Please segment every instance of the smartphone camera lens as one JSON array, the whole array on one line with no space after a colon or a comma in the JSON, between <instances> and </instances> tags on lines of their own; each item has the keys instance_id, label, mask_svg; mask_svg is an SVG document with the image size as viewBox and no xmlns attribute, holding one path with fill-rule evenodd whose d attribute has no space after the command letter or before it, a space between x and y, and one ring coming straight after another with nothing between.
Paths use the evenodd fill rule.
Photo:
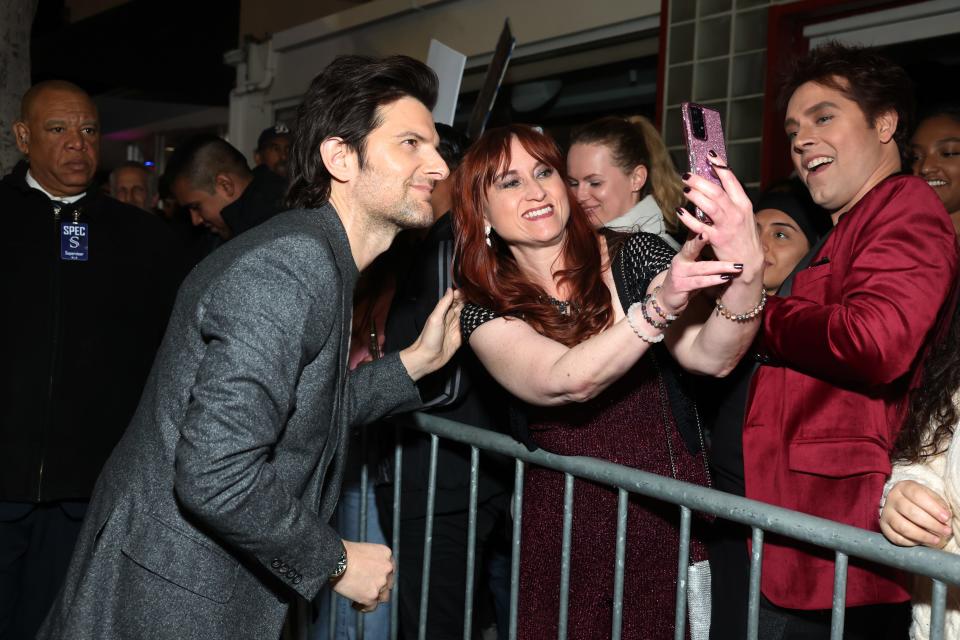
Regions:
<instances>
[{"instance_id":1,"label":"smartphone camera lens","mask_svg":"<svg viewBox=\"0 0 960 640\"><path fill-rule=\"evenodd\" d=\"M690 111L691 125L693 136L698 139L705 141L707 138L703 113L702 109L697 106L691 106Z\"/></svg>"}]
</instances>

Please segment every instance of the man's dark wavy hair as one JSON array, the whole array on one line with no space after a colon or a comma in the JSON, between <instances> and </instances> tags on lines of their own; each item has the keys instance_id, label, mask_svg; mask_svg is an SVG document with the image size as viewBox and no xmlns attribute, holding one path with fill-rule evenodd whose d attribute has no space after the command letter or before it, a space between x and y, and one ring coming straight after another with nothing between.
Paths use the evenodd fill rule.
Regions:
<instances>
[{"instance_id":1,"label":"man's dark wavy hair","mask_svg":"<svg viewBox=\"0 0 960 640\"><path fill-rule=\"evenodd\" d=\"M797 59L784 79L778 102L781 113L796 90L806 82L814 82L838 91L859 105L871 127L879 115L892 110L898 114L898 123L894 138L902 156L908 151L915 105L913 86L910 78L904 69L887 58L867 48L843 45L837 42L827 42Z\"/></svg>"},{"instance_id":2,"label":"man's dark wavy hair","mask_svg":"<svg viewBox=\"0 0 960 640\"><path fill-rule=\"evenodd\" d=\"M380 108L404 97L417 99L432 111L437 98L438 82L436 74L424 64L407 56L393 56L382 58L345 54L336 58L313 80L298 109L289 162L290 185L285 203L291 208L316 208L329 199L332 178L320 157L320 147L323 141L331 137L338 137L357 152L361 168L365 161L365 143L369 134L381 124Z\"/></svg>"}]
</instances>

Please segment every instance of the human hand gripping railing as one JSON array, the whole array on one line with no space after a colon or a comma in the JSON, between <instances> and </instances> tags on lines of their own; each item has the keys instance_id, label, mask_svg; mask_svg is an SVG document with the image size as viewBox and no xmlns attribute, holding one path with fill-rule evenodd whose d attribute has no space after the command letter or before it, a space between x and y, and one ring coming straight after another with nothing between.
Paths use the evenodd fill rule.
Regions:
<instances>
[{"instance_id":1,"label":"human hand gripping railing","mask_svg":"<svg viewBox=\"0 0 960 640\"><path fill-rule=\"evenodd\" d=\"M471 491L469 509L469 526L475 529L477 504L476 489L480 449L499 453L516 459L516 484L513 511L514 523L509 638L516 638L516 617L524 468L527 462L565 473L563 544L561 567L559 638L565 640L574 476L618 488L619 495L612 638L620 638L623 603L623 584L628 493L634 493L677 504L681 511L681 531L678 570L675 638L684 639L686 620L686 570L689 551L691 510L695 510L753 527L747 638L757 639L763 538L766 531L834 550L836 561L831 639L842 639L845 605L846 575L848 555L933 578L931 640L943 640L947 583L960 585L960 556L928 548L905 548L892 545L880 534L605 461L591 458L561 456L540 450L531 452L510 437L419 412L413 428L431 434L430 489L435 488L436 442L441 437L471 446ZM472 579L467 579L465 638L470 638L472 611ZM475 535L471 530L466 569L471 577L475 567ZM421 601L419 638L426 638L427 617L426 603ZM429 569L425 567L423 590L428 591ZM429 540L425 540L425 563L429 563ZM398 521L399 501L395 501L394 523ZM428 504L428 536L432 510Z\"/></svg>"}]
</instances>

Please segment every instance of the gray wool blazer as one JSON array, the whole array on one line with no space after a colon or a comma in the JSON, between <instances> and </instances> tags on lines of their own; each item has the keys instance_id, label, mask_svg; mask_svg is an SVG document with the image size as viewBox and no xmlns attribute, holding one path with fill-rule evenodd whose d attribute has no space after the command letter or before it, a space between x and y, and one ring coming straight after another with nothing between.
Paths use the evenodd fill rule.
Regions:
<instances>
[{"instance_id":1,"label":"gray wool blazer","mask_svg":"<svg viewBox=\"0 0 960 640\"><path fill-rule=\"evenodd\" d=\"M37 638L106 639L114 638L229 639L279 637L288 602L297 596L311 600L327 582L341 554L340 537L328 524L339 494L350 426L419 406L419 394L396 354L347 372L353 289L358 274L345 232L332 206L286 212L230 241L195 268L181 287L172 317L133 421L100 475L63 589Z\"/></svg>"}]
</instances>

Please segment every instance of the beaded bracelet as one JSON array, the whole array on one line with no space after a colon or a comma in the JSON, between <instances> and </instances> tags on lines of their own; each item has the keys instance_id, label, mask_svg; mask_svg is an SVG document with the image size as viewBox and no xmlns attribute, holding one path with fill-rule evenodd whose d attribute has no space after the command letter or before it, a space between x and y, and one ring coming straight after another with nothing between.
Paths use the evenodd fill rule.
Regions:
<instances>
[{"instance_id":1,"label":"beaded bracelet","mask_svg":"<svg viewBox=\"0 0 960 640\"><path fill-rule=\"evenodd\" d=\"M664 338L664 334L660 334L652 337L646 335L640 331L634 322L632 315L638 305L643 309L646 303L642 302L635 302L627 309L626 318L629 325L636 335L642 340L650 344L655 344L661 342ZM643 312L646 317L645 309Z\"/></svg>"},{"instance_id":2,"label":"beaded bracelet","mask_svg":"<svg viewBox=\"0 0 960 640\"><path fill-rule=\"evenodd\" d=\"M679 315L665 313L659 305L656 297L662 290L662 286L658 286L653 289L651 297L651 301L654 311L666 321L669 323L678 319Z\"/></svg>"},{"instance_id":3,"label":"beaded bracelet","mask_svg":"<svg viewBox=\"0 0 960 640\"><path fill-rule=\"evenodd\" d=\"M727 308L723 304L719 296L716 300L716 309L719 315L733 322L747 322L759 316L765 307L767 296L766 292L762 288L760 302L752 309L748 312L743 314L731 314Z\"/></svg>"},{"instance_id":4,"label":"beaded bracelet","mask_svg":"<svg viewBox=\"0 0 960 640\"><path fill-rule=\"evenodd\" d=\"M657 329L664 330L668 328L670 321L660 322L654 319L649 313L647 309L647 305L653 298L653 293L649 293L641 300L641 310L644 320L650 325Z\"/></svg>"}]
</instances>

